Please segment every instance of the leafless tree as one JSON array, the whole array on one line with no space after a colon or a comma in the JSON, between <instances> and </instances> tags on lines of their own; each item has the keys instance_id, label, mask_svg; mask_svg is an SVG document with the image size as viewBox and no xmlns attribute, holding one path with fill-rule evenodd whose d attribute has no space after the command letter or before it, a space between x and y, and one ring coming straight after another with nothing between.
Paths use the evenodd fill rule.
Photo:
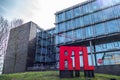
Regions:
<instances>
[{"instance_id":1,"label":"leafless tree","mask_svg":"<svg viewBox=\"0 0 120 80\"><path fill-rule=\"evenodd\" d=\"M8 20L7 20L2 17L0 17L0 56L1 56L5 53L6 45L8 34L8 29L9 25Z\"/></svg>"},{"instance_id":2,"label":"leafless tree","mask_svg":"<svg viewBox=\"0 0 120 80\"><path fill-rule=\"evenodd\" d=\"M23 24L23 20L21 19L13 19L15 20L11 21L11 28L17 27Z\"/></svg>"},{"instance_id":3,"label":"leafless tree","mask_svg":"<svg viewBox=\"0 0 120 80\"><path fill-rule=\"evenodd\" d=\"M9 37L10 28L11 29L15 27L19 26L23 24L23 20L21 19L15 19L10 22L2 17L0 15L0 56L4 55L6 51L8 39Z\"/></svg>"}]
</instances>

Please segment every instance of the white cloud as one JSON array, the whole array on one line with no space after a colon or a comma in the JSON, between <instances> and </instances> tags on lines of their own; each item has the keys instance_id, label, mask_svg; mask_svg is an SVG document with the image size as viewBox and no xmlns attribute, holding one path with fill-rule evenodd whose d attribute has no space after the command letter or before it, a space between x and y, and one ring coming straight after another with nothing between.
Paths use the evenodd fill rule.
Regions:
<instances>
[{"instance_id":1,"label":"white cloud","mask_svg":"<svg viewBox=\"0 0 120 80\"><path fill-rule=\"evenodd\" d=\"M20 18L24 19L25 22L32 21L38 24L41 28L48 29L56 26L54 25L55 21L55 17L54 13L61 10L74 5L84 1L87 1L85 0L17 0L20 1L18 7L16 7L12 10L10 12L12 13L8 15L12 17L10 18Z\"/></svg>"}]
</instances>

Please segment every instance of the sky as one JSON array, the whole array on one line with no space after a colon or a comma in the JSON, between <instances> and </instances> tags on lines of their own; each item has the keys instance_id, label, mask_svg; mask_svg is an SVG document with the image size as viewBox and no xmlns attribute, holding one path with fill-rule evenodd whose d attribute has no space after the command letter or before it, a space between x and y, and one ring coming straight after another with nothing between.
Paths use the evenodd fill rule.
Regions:
<instances>
[{"instance_id":1,"label":"sky","mask_svg":"<svg viewBox=\"0 0 120 80\"><path fill-rule=\"evenodd\" d=\"M17 19L20 18L18 19L23 19L24 23L31 21L35 22L37 24L42 28L46 30L47 29L49 29L55 27L54 22L55 24L55 15L54 15L56 12L69 7L82 2L87 1L85 0L0 0L0 15L9 20Z\"/></svg>"}]
</instances>

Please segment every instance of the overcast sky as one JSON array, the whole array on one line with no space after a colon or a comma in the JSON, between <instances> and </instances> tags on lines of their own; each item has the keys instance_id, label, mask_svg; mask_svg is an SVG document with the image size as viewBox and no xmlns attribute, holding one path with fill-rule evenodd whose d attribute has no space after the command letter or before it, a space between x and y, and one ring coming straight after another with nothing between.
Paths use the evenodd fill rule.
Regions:
<instances>
[{"instance_id":1,"label":"overcast sky","mask_svg":"<svg viewBox=\"0 0 120 80\"><path fill-rule=\"evenodd\" d=\"M24 20L24 22L32 21L36 23L42 28L47 29L49 29L56 26L54 24L55 22L55 17L54 13L61 10L69 7L82 2L87 0L0 0L0 15L1 15L6 18L10 20L17 18L20 18Z\"/></svg>"}]
</instances>

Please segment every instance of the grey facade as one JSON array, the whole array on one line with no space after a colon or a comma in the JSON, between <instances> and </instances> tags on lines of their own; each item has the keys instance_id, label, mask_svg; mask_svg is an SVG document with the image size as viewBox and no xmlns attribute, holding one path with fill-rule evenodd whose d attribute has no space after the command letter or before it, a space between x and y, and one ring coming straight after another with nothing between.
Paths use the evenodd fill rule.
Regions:
<instances>
[{"instance_id":1,"label":"grey facade","mask_svg":"<svg viewBox=\"0 0 120 80\"><path fill-rule=\"evenodd\" d=\"M14 28L10 31L10 35L8 43L8 45L6 53L4 60L3 72L4 74L9 73L23 72L27 70L25 69L29 66L33 66L35 52L36 50L35 51L36 47L35 48L36 44L36 31L38 27L37 25L31 22L29 22L29 23L21 25L21 26Z\"/></svg>"}]
</instances>

